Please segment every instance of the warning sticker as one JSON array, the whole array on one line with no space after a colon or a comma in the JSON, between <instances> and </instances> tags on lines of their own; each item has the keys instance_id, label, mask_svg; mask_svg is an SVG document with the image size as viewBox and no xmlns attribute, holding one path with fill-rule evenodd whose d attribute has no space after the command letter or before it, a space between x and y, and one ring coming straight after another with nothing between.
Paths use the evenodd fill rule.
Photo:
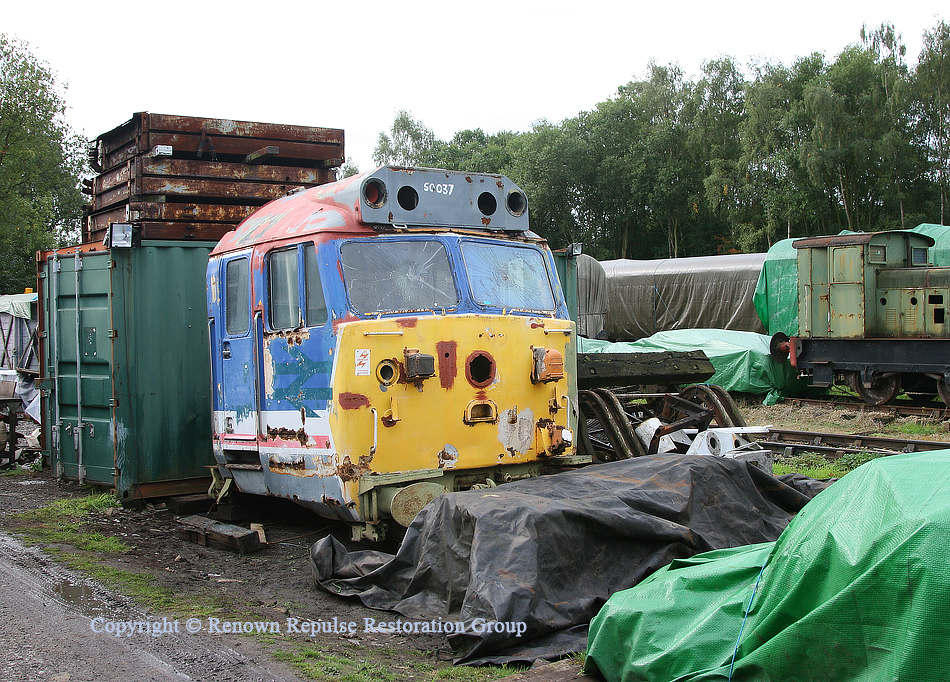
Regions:
<instances>
[{"instance_id":1,"label":"warning sticker","mask_svg":"<svg viewBox=\"0 0 950 682\"><path fill-rule=\"evenodd\" d=\"M355 354L355 376L369 376L371 363L370 358L370 349L356 349Z\"/></svg>"}]
</instances>

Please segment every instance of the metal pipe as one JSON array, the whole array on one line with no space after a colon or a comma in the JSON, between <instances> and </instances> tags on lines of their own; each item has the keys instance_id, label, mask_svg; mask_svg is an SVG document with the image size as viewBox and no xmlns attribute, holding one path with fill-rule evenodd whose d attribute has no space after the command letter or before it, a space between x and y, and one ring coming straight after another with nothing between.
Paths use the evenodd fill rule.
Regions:
<instances>
[{"instance_id":1,"label":"metal pipe","mask_svg":"<svg viewBox=\"0 0 950 682\"><path fill-rule=\"evenodd\" d=\"M51 257L49 263L49 280L50 284L46 309L50 317L50 334L48 338L51 348L53 383L53 397L55 420L50 433L51 441L51 447L56 451L56 476L61 479L65 474L62 459L60 445L60 431L62 427L60 408L60 386L59 355L58 314L59 310L58 285L60 266L58 254L54 253Z\"/></svg>"},{"instance_id":2,"label":"metal pipe","mask_svg":"<svg viewBox=\"0 0 950 682\"><path fill-rule=\"evenodd\" d=\"M373 416L373 444L370 450L370 456L375 455L377 449L378 441L378 413L376 408L370 408Z\"/></svg>"},{"instance_id":3,"label":"metal pipe","mask_svg":"<svg viewBox=\"0 0 950 682\"><path fill-rule=\"evenodd\" d=\"M83 464L83 456L82 440L84 424L82 420L82 394L81 371L81 339L80 316L80 271L83 267L80 252L78 247L75 252L74 262L75 282L75 328L76 350L77 418L76 427L74 433L74 439L77 456L77 476L79 484L84 483L85 474Z\"/></svg>"}]
</instances>

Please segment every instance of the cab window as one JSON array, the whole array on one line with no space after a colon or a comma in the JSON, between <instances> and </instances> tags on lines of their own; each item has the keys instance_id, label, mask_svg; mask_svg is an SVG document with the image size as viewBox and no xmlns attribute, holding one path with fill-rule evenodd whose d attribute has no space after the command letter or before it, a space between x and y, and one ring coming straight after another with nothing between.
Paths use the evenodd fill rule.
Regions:
<instances>
[{"instance_id":1,"label":"cab window","mask_svg":"<svg viewBox=\"0 0 950 682\"><path fill-rule=\"evenodd\" d=\"M225 323L227 334L231 336L241 336L248 333L250 327L249 302L250 298L249 285L249 262L247 258L237 258L226 263L225 270Z\"/></svg>"},{"instance_id":2,"label":"cab window","mask_svg":"<svg viewBox=\"0 0 950 682\"><path fill-rule=\"evenodd\" d=\"M326 306L317 263L316 252L313 243L272 252L267 260L269 307L269 325L272 330L294 329L303 325L310 326L321 326L327 319ZM302 282L300 275L301 271L305 274Z\"/></svg>"},{"instance_id":3,"label":"cab window","mask_svg":"<svg viewBox=\"0 0 950 682\"><path fill-rule=\"evenodd\" d=\"M456 307L459 302L451 267L444 244L435 240L380 241L356 241L344 243L341 247L341 259L347 295L353 308L362 313L432 310Z\"/></svg>"}]
</instances>

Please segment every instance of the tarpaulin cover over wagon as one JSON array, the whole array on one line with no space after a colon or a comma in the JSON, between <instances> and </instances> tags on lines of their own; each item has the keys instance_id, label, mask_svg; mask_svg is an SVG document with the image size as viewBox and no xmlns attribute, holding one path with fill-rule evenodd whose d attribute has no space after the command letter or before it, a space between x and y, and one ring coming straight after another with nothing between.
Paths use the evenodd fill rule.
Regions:
<instances>
[{"instance_id":1,"label":"tarpaulin cover over wagon","mask_svg":"<svg viewBox=\"0 0 950 682\"><path fill-rule=\"evenodd\" d=\"M797 378L797 373L787 360L777 360L770 355L770 337L758 333L716 329L686 329L660 332L647 338L628 343L614 343L590 339L579 339L579 351L583 353L610 353L702 350L713 365L715 373L708 381L727 390L766 395L765 404L773 404L785 397L797 395L808 386L808 381Z\"/></svg>"},{"instance_id":2,"label":"tarpaulin cover over wagon","mask_svg":"<svg viewBox=\"0 0 950 682\"><path fill-rule=\"evenodd\" d=\"M599 672L610 682L645 680L675 680L679 682L759 680L940 680L950 679L950 571L950 450L885 457L862 466L820 494L801 511L775 543L710 553L674 562L634 588L614 595L591 623L586 671Z\"/></svg>"},{"instance_id":3,"label":"tarpaulin cover over wagon","mask_svg":"<svg viewBox=\"0 0 950 682\"><path fill-rule=\"evenodd\" d=\"M612 592L632 586L670 561L710 550L774 540L809 497L749 464L708 456L667 456L659 455L594 466L575 471L516 482L492 488L445 494L435 499L415 518L395 556L372 550L349 552L331 536L313 545L310 555L317 584L332 593L358 597L369 607L396 611L409 619L458 621L477 627L476 620L527 624L522 637L507 633L477 633L470 629L448 637L459 662L513 662L555 657L585 648L587 625Z\"/></svg>"}]
</instances>

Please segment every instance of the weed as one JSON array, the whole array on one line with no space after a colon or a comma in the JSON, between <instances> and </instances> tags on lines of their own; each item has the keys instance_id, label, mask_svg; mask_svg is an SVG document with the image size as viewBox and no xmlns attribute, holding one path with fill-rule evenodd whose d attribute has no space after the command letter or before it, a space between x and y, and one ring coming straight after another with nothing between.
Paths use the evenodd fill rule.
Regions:
<instances>
[{"instance_id":1,"label":"weed","mask_svg":"<svg viewBox=\"0 0 950 682\"><path fill-rule=\"evenodd\" d=\"M799 473L814 479L840 478L850 471L836 462L829 461L818 453L806 452L792 457L780 457L775 460L773 469L774 475L778 476L790 473Z\"/></svg>"}]
</instances>

